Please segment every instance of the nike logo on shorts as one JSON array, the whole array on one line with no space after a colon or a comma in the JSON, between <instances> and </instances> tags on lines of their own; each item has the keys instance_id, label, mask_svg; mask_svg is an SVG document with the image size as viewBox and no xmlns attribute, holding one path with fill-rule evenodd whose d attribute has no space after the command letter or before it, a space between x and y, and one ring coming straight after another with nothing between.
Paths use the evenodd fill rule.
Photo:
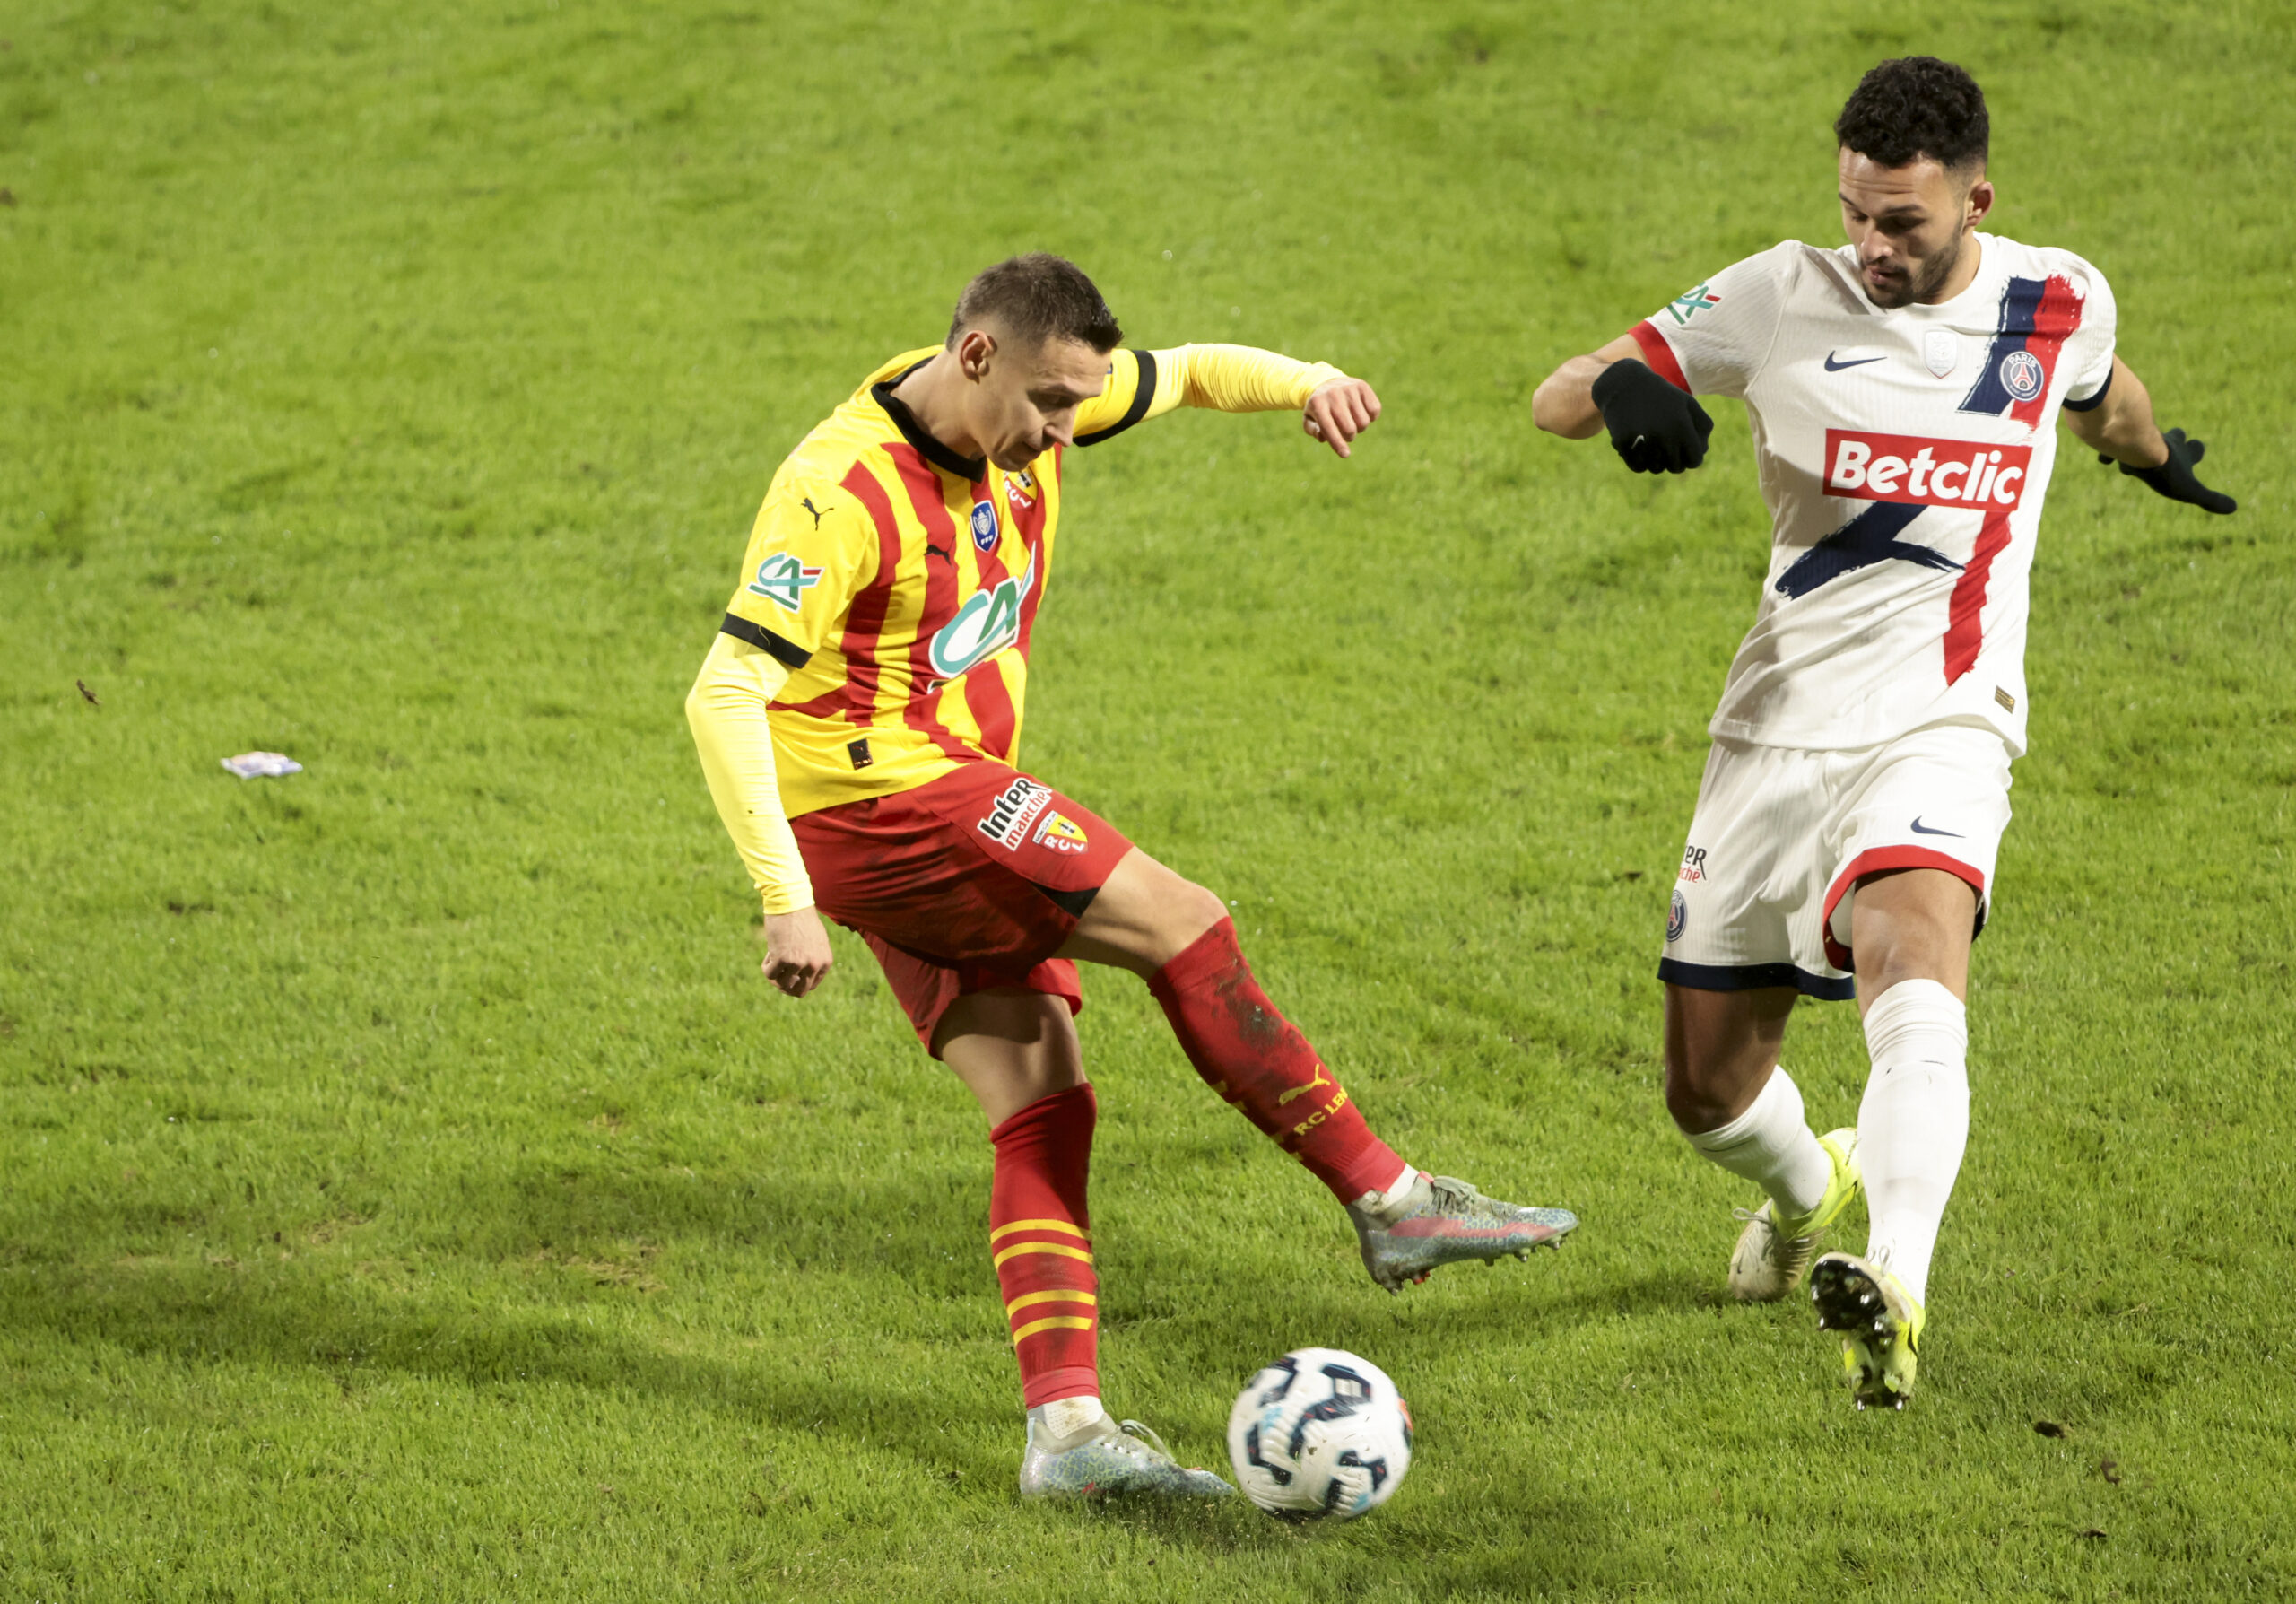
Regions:
<instances>
[{"instance_id":1,"label":"nike logo on shorts","mask_svg":"<svg viewBox=\"0 0 2296 1604\"><path fill-rule=\"evenodd\" d=\"M1911 823L1911 828L1914 833L1927 835L1947 836L1956 839L1964 839L1960 833L1944 830L1925 826L1918 815Z\"/></svg>"},{"instance_id":2,"label":"nike logo on shorts","mask_svg":"<svg viewBox=\"0 0 2296 1604\"><path fill-rule=\"evenodd\" d=\"M1833 372L1883 360L1882 356L1875 356L1841 361L1837 361L1833 353L1830 352L1824 360L1825 371Z\"/></svg>"}]
</instances>

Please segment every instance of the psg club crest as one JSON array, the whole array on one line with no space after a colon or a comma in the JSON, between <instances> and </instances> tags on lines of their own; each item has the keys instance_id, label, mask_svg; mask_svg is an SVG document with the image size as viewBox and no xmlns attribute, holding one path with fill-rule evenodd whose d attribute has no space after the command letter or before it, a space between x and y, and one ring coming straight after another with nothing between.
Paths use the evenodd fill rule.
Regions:
<instances>
[{"instance_id":1,"label":"psg club crest","mask_svg":"<svg viewBox=\"0 0 2296 1604\"><path fill-rule=\"evenodd\" d=\"M2002 359L1998 370L1998 377L2004 388L2017 403L2030 402L2041 392L2047 376L2042 362L2029 351L2020 349L2008 353Z\"/></svg>"},{"instance_id":2,"label":"psg club crest","mask_svg":"<svg viewBox=\"0 0 2296 1604\"><path fill-rule=\"evenodd\" d=\"M983 500L973 504L970 516L970 526L973 541L978 550L986 553L994 549L998 541L998 529L996 511L992 502Z\"/></svg>"},{"instance_id":3,"label":"psg club crest","mask_svg":"<svg viewBox=\"0 0 2296 1604\"><path fill-rule=\"evenodd\" d=\"M1683 933L1687 921L1687 906L1683 895L1678 890L1674 893L1671 902L1666 931L1666 941L1670 944L1678 940Z\"/></svg>"}]
</instances>

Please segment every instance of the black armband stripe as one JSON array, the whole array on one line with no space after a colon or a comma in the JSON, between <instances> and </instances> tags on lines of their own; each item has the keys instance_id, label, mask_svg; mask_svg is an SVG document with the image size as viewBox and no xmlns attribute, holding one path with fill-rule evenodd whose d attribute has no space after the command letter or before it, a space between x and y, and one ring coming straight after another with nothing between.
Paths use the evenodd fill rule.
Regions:
<instances>
[{"instance_id":1,"label":"black armband stripe","mask_svg":"<svg viewBox=\"0 0 2296 1604\"><path fill-rule=\"evenodd\" d=\"M2075 401L2068 397L2061 403L2063 410L2078 413L2086 413L2094 410L2102 404L2109 391L2113 378L2109 369L2105 382L2094 394L2083 400Z\"/></svg>"},{"instance_id":2,"label":"black armband stripe","mask_svg":"<svg viewBox=\"0 0 2296 1604\"><path fill-rule=\"evenodd\" d=\"M793 670L804 668L812 654L770 631L751 621L728 613L721 626L721 632L763 650Z\"/></svg>"},{"instance_id":3,"label":"black armband stripe","mask_svg":"<svg viewBox=\"0 0 2296 1604\"><path fill-rule=\"evenodd\" d=\"M1077 436L1074 443L1080 447L1094 445L1118 435L1143 420L1153 400L1157 386L1157 367L1153 353L1145 350L1136 350L1133 353L1139 366L1135 393L1124 414L1113 424L1104 429Z\"/></svg>"}]
</instances>

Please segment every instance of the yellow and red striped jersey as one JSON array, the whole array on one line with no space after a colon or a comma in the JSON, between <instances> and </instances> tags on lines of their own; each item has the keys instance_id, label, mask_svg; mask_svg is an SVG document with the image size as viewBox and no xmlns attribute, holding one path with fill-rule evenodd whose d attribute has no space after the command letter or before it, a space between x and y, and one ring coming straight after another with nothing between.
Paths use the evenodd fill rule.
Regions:
<instances>
[{"instance_id":1,"label":"yellow and red striped jersey","mask_svg":"<svg viewBox=\"0 0 2296 1604\"><path fill-rule=\"evenodd\" d=\"M750 536L741 583L728 604L723 632L766 650L793 671L769 710L776 772L786 816L919 787L968 761L1016 762L1025 703L1031 634L1050 576L1061 504L1062 449L1057 447L1015 474L956 454L922 429L891 389L939 348L909 351L881 366L793 451L776 474ZM1189 346L1166 352L1115 351L1103 394L1078 409L1074 440L1090 446L1184 403L1236 410L1298 405L1338 370L1239 346Z\"/></svg>"}]
</instances>

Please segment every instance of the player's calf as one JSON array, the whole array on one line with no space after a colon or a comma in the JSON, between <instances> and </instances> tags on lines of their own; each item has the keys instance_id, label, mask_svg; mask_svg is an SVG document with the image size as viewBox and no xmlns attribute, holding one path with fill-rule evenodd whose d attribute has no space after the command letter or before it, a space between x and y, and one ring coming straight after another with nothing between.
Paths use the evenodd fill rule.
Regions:
<instances>
[{"instance_id":1,"label":"player's calf","mask_svg":"<svg viewBox=\"0 0 2296 1604\"><path fill-rule=\"evenodd\" d=\"M1193 1067L1206 1084L1320 1180L1354 1218L1373 1278L1391 1291L1459 1258L1492 1260L1556 1240L1578 1223L1567 1211L1526 1209L1490 1200L1463 1181L1430 1181L1375 1135L1347 1089L1262 989L1240 950L1234 925L1218 898L1135 850L1110 874L1061 955L1119 964L1143 974Z\"/></svg>"}]
</instances>

